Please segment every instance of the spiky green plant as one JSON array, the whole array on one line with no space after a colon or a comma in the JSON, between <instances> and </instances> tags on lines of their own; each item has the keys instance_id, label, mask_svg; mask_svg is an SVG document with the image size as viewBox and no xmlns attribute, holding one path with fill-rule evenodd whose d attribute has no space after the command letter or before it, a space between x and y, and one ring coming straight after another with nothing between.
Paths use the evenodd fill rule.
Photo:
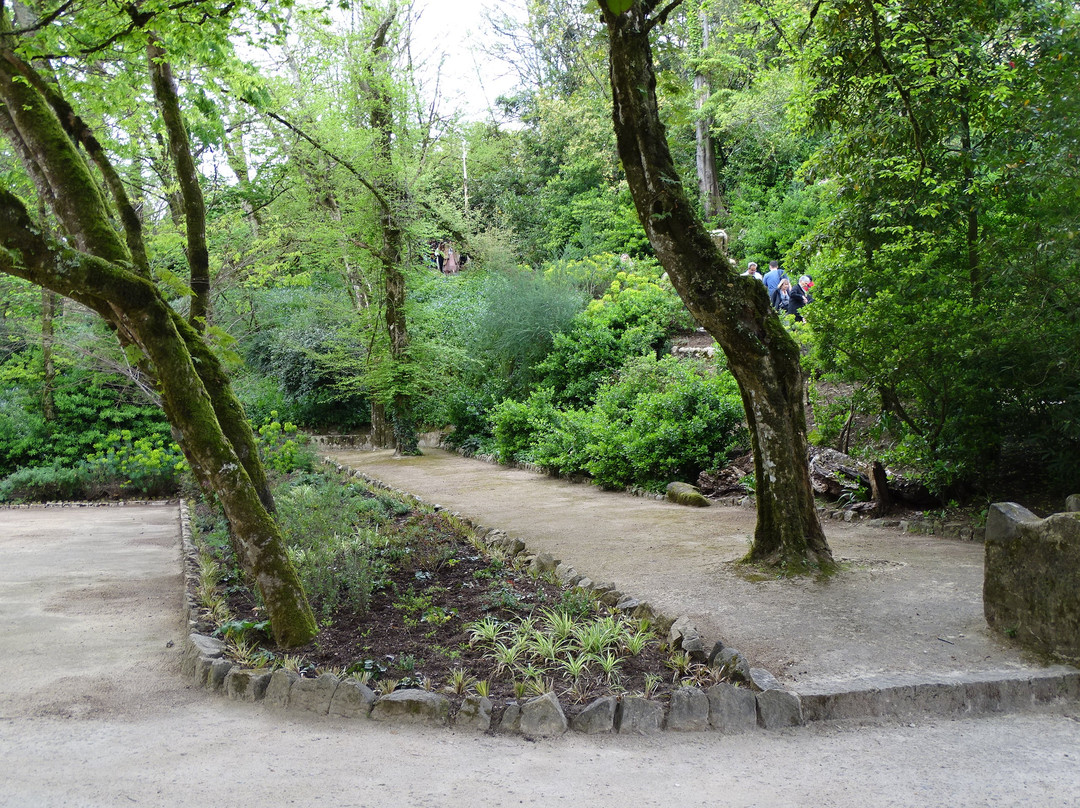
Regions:
<instances>
[{"instance_id":1,"label":"spiky green plant","mask_svg":"<svg viewBox=\"0 0 1080 808\"><path fill-rule=\"evenodd\" d=\"M462 668L454 668L450 673L448 681L445 689L457 695L462 695L472 686L477 683L475 678Z\"/></svg>"},{"instance_id":2,"label":"spiky green plant","mask_svg":"<svg viewBox=\"0 0 1080 808\"><path fill-rule=\"evenodd\" d=\"M582 677L588 674L591 657L586 654L570 654L560 661L560 666L575 683Z\"/></svg>"},{"instance_id":3,"label":"spiky green plant","mask_svg":"<svg viewBox=\"0 0 1080 808\"><path fill-rule=\"evenodd\" d=\"M375 689L383 696L389 695L395 691L400 685L400 680L392 679L383 679L378 681Z\"/></svg>"},{"instance_id":4,"label":"spiky green plant","mask_svg":"<svg viewBox=\"0 0 1080 808\"><path fill-rule=\"evenodd\" d=\"M594 657L596 664L605 675L609 681L618 681L618 670L621 659L613 652L609 650L602 654Z\"/></svg>"},{"instance_id":5,"label":"spiky green plant","mask_svg":"<svg viewBox=\"0 0 1080 808\"><path fill-rule=\"evenodd\" d=\"M515 666L523 651L523 646L518 642L509 643L497 641L491 651L496 663L496 670L500 673L511 669Z\"/></svg>"},{"instance_id":6,"label":"spiky green plant","mask_svg":"<svg viewBox=\"0 0 1080 808\"><path fill-rule=\"evenodd\" d=\"M640 632L628 633L623 635L622 646L626 653L632 656L638 656L652 641L652 637L648 634Z\"/></svg>"},{"instance_id":7,"label":"spiky green plant","mask_svg":"<svg viewBox=\"0 0 1080 808\"><path fill-rule=\"evenodd\" d=\"M678 651L670 656L665 662L665 665L671 669L675 675L673 681L687 674L691 667L692 663L689 654L684 651Z\"/></svg>"},{"instance_id":8,"label":"spiky green plant","mask_svg":"<svg viewBox=\"0 0 1080 808\"><path fill-rule=\"evenodd\" d=\"M568 640L573 634L576 626L576 622L572 615L563 612L548 608L543 608L541 612L542 619L551 635L561 642Z\"/></svg>"},{"instance_id":9,"label":"spiky green plant","mask_svg":"<svg viewBox=\"0 0 1080 808\"><path fill-rule=\"evenodd\" d=\"M475 645L482 642L491 645L495 644L501 635L506 624L492 616L487 616L483 620L471 623L466 626L466 630L469 636L470 645Z\"/></svg>"},{"instance_id":10,"label":"spiky green plant","mask_svg":"<svg viewBox=\"0 0 1080 808\"><path fill-rule=\"evenodd\" d=\"M526 646L530 654L539 660L553 662L557 660L565 647L563 643L554 636L538 630L531 635Z\"/></svg>"}]
</instances>

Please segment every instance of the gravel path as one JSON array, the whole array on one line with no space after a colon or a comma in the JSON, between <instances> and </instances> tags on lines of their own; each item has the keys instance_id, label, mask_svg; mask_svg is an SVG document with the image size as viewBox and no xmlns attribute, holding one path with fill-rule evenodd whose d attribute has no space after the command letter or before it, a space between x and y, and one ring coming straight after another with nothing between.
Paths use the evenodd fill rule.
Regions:
<instances>
[{"instance_id":1,"label":"gravel path","mask_svg":"<svg viewBox=\"0 0 1080 808\"><path fill-rule=\"evenodd\" d=\"M949 720L819 724L788 731L737 736L665 734L649 738L568 736L532 743L521 739L277 714L261 705L239 704L190 688L178 675L181 587L176 506L0 510L0 806L177 806L238 804L368 806L589 805L598 807L714 804L726 806L1080 806L1080 705L1067 704L1016 714Z\"/></svg>"}]
</instances>

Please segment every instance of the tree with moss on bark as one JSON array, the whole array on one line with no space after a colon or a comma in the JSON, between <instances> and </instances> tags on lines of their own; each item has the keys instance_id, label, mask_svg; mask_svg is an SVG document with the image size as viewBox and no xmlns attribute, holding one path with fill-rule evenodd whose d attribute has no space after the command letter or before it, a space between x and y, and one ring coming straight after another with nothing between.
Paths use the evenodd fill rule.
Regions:
<instances>
[{"instance_id":1,"label":"tree with moss on bark","mask_svg":"<svg viewBox=\"0 0 1080 808\"><path fill-rule=\"evenodd\" d=\"M750 432L755 465L758 522L748 560L778 565L792 571L834 567L834 559L818 518L807 466L807 443L803 396L804 384L798 346L770 306L763 286L755 279L737 274L723 247L711 239L684 190L670 150L658 106L650 35L682 1L661 4L658 0L598 0L609 37L609 74L613 97L613 120L619 152L640 220L659 259L683 301L699 323L717 340L739 387Z\"/></svg>"},{"instance_id":2,"label":"tree with moss on bark","mask_svg":"<svg viewBox=\"0 0 1080 808\"><path fill-rule=\"evenodd\" d=\"M42 210L50 211L55 223L31 217L26 199L0 188L0 270L65 296L96 312L111 326L121 343L140 354L157 381L163 405L200 485L217 496L229 520L238 560L261 592L276 641L285 648L304 644L317 633L317 626L272 514L273 504L252 432L218 359L197 329L206 313L197 313L195 326L173 309L151 278L140 217L104 147L60 91L64 81L77 86L90 80L79 68L99 50L87 44L87 35L97 35L101 48L142 48L160 108L178 111L176 88L167 68L168 38L153 27L174 24L182 40L187 23L167 18L166 12L130 5L122 16L108 18L103 9L85 21L79 43L66 43L47 38L56 31L78 29L86 10L69 5L35 16L0 1L0 129L32 181ZM188 259L199 281L204 268L197 229L201 197L188 188L185 193L189 231ZM182 163L191 150L181 120L169 121L170 153ZM70 63L77 67L60 81L53 63ZM207 5L202 20L223 21L220 11ZM191 164L175 166L191 181ZM62 237L51 238L53 223Z\"/></svg>"}]
</instances>

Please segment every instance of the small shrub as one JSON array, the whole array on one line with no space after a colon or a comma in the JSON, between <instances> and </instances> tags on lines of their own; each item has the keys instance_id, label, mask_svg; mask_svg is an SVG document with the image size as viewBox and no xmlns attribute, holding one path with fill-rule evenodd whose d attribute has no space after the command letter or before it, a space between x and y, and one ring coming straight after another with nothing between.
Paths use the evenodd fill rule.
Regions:
<instances>
[{"instance_id":1,"label":"small shrub","mask_svg":"<svg viewBox=\"0 0 1080 808\"><path fill-rule=\"evenodd\" d=\"M72 468L53 465L18 470L0 482L0 502L38 502L83 499L88 479L85 468Z\"/></svg>"},{"instance_id":2,"label":"small shrub","mask_svg":"<svg viewBox=\"0 0 1080 808\"><path fill-rule=\"evenodd\" d=\"M286 475L298 471L310 471L314 468L316 459L315 454L310 448L306 436L301 435L294 424L287 422L283 424L277 420L277 412L271 412L271 418L258 429L258 440L261 456L266 467Z\"/></svg>"}]
</instances>

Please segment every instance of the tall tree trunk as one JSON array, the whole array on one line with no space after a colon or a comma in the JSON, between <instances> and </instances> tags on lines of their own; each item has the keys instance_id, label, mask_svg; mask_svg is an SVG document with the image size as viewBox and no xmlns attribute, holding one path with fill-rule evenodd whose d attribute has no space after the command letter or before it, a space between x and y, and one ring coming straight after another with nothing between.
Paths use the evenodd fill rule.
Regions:
<instances>
[{"instance_id":1,"label":"tall tree trunk","mask_svg":"<svg viewBox=\"0 0 1080 808\"><path fill-rule=\"evenodd\" d=\"M177 176L183 208L187 243L186 250L190 274L191 295L189 320L196 331L203 332L207 326L210 309L210 290L209 257L206 239L205 205L188 134L181 113L177 91L170 65L158 38L151 34L147 46L147 56L154 93L168 136L168 148Z\"/></svg>"},{"instance_id":2,"label":"tall tree trunk","mask_svg":"<svg viewBox=\"0 0 1080 808\"><path fill-rule=\"evenodd\" d=\"M610 37L610 77L614 100L613 118L618 147L640 220L659 259L691 313L714 336L727 357L728 366L740 388L752 442L756 473L757 525L749 558L801 570L811 563L830 567L834 562L817 515L808 469L805 415L801 405L803 385L799 349L769 305L763 286L751 277L737 275L720 248L712 242L685 195L669 149L658 109L649 32L665 16L649 17L658 4L655 0L637 0L627 12L612 12L609 0L599 2Z\"/></svg>"},{"instance_id":3,"label":"tall tree trunk","mask_svg":"<svg viewBox=\"0 0 1080 808\"><path fill-rule=\"evenodd\" d=\"M54 335L54 319L58 306L59 297L53 292L42 289L42 324L41 331L43 374L41 397L42 411L45 421L50 422L54 421L56 417L55 402L55 365L53 357Z\"/></svg>"},{"instance_id":4,"label":"tall tree trunk","mask_svg":"<svg viewBox=\"0 0 1080 808\"><path fill-rule=\"evenodd\" d=\"M697 116L695 123L696 153L696 163L700 202L705 220L710 222L721 214L722 206L716 166L716 158L711 133L712 119L702 114L702 110L709 98L710 90L707 80L702 74L696 74L694 79L695 105ZM709 44L709 21L705 11L701 9L699 13L702 36L702 52L707 51Z\"/></svg>"},{"instance_id":5,"label":"tall tree trunk","mask_svg":"<svg viewBox=\"0 0 1080 808\"><path fill-rule=\"evenodd\" d=\"M385 405L393 431L395 452L404 455L420 455L416 424L414 418L411 397L405 390L410 363L408 330L406 314L406 281L403 269L406 257L405 236L400 217L407 193L395 173L393 146L394 138L392 101L387 85L388 71L378 71L377 67L388 58L387 36L397 12L396 4L392 3L384 19L377 28L371 44L372 60L364 89L371 103L370 123L375 135L375 150L382 168L373 182L379 192L380 220L383 240L379 256L384 278L385 306L385 323L388 335L393 391Z\"/></svg>"}]
</instances>

